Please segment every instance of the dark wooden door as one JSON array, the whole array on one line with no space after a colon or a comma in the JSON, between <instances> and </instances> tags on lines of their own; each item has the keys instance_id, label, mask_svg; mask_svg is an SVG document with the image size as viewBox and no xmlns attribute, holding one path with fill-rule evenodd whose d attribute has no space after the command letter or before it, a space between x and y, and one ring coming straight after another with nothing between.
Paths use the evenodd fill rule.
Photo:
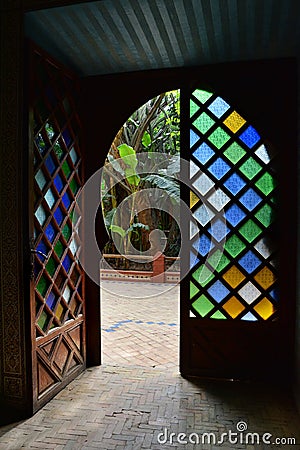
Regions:
<instances>
[{"instance_id":1,"label":"dark wooden door","mask_svg":"<svg viewBox=\"0 0 300 450\"><path fill-rule=\"evenodd\" d=\"M262 128L257 130L253 123L248 122L244 107L243 113L239 112L238 105L232 105L215 90L195 85L191 90L182 91L181 101L182 105L181 120L186 120L189 124L183 128L185 134L182 141L188 150L183 153L189 164L189 168L184 175L190 184L190 189L183 193L190 203L191 217L188 223L184 217L182 225L186 238L185 255L189 265L189 273L181 284L181 374L216 378L286 380L291 378L294 298L292 284L294 277L289 259L293 259L294 249L287 247L286 233L292 232L292 213L286 215L286 206L293 184L292 167L290 178L285 177L287 160L285 151L289 151L289 165L292 160L293 149L287 149L279 142L275 146L265 139ZM276 113L287 114L288 110L272 111L270 107L270 117L265 118L270 122ZM296 207L290 204L291 212Z\"/></svg>"},{"instance_id":2,"label":"dark wooden door","mask_svg":"<svg viewBox=\"0 0 300 450\"><path fill-rule=\"evenodd\" d=\"M77 112L80 93L78 82L75 76L37 49L32 48L30 58L30 79L31 83L30 108L30 130L32 139L30 176L32 180L32 213L30 219L32 235L31 247L33 268L31 288L33 371L33 401L35 411L85 368L85 319L84 296L84 276L78 261L80 248L78 229L80 222L80 212L75 202L82 183L80 136L80 122Z\"/></svg>"}]
</instances>

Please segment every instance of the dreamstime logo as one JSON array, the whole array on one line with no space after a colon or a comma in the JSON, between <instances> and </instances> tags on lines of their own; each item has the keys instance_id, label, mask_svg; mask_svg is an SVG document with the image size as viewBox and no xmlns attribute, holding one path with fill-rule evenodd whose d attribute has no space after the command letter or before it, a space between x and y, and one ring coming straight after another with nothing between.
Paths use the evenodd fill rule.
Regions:
<instances>
[{"instance_id":1,"label":"dreamstime logo","mask_svg":"<svg viewBox=\"0 0 300 450\"><path fill-rule=\"evenodd\" d=\"M260 434L256 432L248 432L248 424L244 421L239 421L236 425L236 430L230 430L219 435L214 432L209 432L199 433L193 432L189 434L183 433L177 433L171 432L165 427L163 432L162 432L157 435L157 442L160 444L169 444L171 445L176 444L187 445L185 444L203 445L207 444L214 445L221 445L227 443L227 442L232 445L244 445L242 444L251 445L296 445L296 438L292 437L274 437L271 433L267 432Z\"/></svg>"},{"instance_id":2,"label":"dreamstime logo","mask_svg":"<svg viewBox=\"0 0 300 450\"><path fill-rule=\"evenodd\" d=\"M189 162L179 157L172 156L173 174L166 170L171 155L160 153L151 153L144 152L136 154L137 162L134 174L142 180L150 175L168 176L166 177L179 187L169 194L168 190L155 186L142 189L135 189L116 207L111 221L110 232L113 243L120 254L129 261L144 263L153 261L160 253L164 253L168 236L161 230L150 230L149 239L150 248L146 251L138 251L126 236L126 246L120 230L128 230L132 225L132 217L145 210L158 209L169 214L177 223L180 234L179 242L181 243L178 255L181 262L180 280L185 277L197 259L197 255L190 251L190 232L192 232L195 242L200 236L199 228L210 223L211 234L214 235L214 227L218 227L217 233L225 236L226 222L221 200L218 200L217 190L213 186L209 186L210 196L215 195L215 201L214 205L217 212L213 214L205 196L207 190L207 177L198 170L193 179L194 185L190 180L190 166ZM77 199L77 203L82 214L82 218L79 233L82 244L82 250L78 257L85 272L94 282L100 285L100 267L115 272L116 276L121 274L118 270L110 265L108 261L104 259L97 242L95 227L97 212L106 196L120 183L124 183L125 175L119 168L126 163L127 156L119 160L114 160L98 170L89 178L82 188ZM180 197L180 189L188 194L192 191L199 199L199 206L194 216L189 207ZM224 238L213 246L206 256L207 260L211 255L213 250L220 249L215 254L219 260L223 254ZM204 281L212 272L202 271L200 275L200 281ZM124 215L124 209L133 211L131 215ZM170 285L161 286L163 291L170 289ZM164 271L172 272L174 264ZM109 183L104 183L105 179L109 179ZM216 267L219 261L214 261ZM203 182L199 179L204 176Z\"/></svg>"}]
</instances>

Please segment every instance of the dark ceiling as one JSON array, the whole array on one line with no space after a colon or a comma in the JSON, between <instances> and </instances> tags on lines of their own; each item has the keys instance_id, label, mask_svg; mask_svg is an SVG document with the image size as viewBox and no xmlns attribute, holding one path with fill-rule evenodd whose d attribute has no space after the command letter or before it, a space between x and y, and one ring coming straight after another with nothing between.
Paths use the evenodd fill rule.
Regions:
<instances>
[{"instance_id":1,"label":"dark ceiling","mask_svg":"<svg viewBox=\"0 0 300 450\"><path fill-rule=\"evenodd\" d=\"M198 65L234 61L296 56L300 53L300 0L102 0L62 7L41 10L27 13L25 23L26 35L59 60L75 70L81 76Z\"/></svg>"}]
</instances>

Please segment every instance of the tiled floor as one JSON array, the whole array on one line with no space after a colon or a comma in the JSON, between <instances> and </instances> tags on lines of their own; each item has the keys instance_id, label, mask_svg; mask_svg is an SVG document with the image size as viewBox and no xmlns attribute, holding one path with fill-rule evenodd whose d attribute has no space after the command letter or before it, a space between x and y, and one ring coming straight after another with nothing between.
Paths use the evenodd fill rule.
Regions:
<instances>
[{"instance_id":1,"label":"tiled floor","mask_svg":"<svg viewBox=\"0 0 300 450\"><path fill-rule=\"evenodd\" d=\"M122 283L114 286L112 282L108 282L102 288L107 291L102 295L103 313L103 343L104 365L87 370L30 419L0 429L0 450L32 449L93 450L127 450L201 449L205 450L264 449L277 448L300 449L300 420L290 396L281 390L265 385L224 382L206 382L196 379L184 380L178 372L178 289L174 288L155 297L161 287L156 285ZM286 440L296 439L296 445ZM281 444L274 441L282 438ZM245 426L250 435L246 436Z\"/></svg>"}]
</instances>

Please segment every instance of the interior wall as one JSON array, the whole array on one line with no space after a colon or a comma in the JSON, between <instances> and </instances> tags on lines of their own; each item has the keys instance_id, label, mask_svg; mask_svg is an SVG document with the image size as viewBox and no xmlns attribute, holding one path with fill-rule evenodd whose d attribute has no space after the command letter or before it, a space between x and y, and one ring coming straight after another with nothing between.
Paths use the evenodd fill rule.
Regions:
<instances>
[{"instance_id":1,"label":"interior wall","mask_svg":"<svg viewBox=\"0 0 300 450\"><path fill-rule=\"evenodd\" d=\"M300 412L300 265L299 256L298 256L297 267L297 293L296 316L296 325L295 329L296 333L295 344L295 392L296 400L299 412ZM300 192L300 96L297 95L298 110L297 123L298 142L297 143L298 170L297 172L298 192ZM300 194L298 197L298 211L297 226L298 230L297 249L297 254L300 255L300 242L299 238L300 226ZM298 91L300 88L300 74L298 69ZM300 55L298 58L298 65L300 60Z\"/></svg>"}]
</instances>

